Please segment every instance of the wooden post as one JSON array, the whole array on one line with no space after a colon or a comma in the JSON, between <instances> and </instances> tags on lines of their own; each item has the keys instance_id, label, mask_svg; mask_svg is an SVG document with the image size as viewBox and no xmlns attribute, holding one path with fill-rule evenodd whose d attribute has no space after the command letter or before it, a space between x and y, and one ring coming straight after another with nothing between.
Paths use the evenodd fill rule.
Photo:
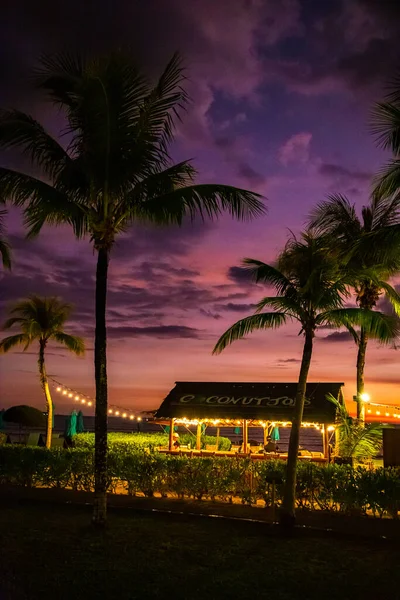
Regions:
<instances>
[{"instance_id":1,"label":"wooden post","mask_svg":"<svg viewBox=\"0 0 400 600\"><path fill-rule=\"evenodd\" d=\"M169 451L171 451L174 449L173 446L173 441L174 427L175 419L171 417L170 422L169 441Z\"/></svg>"},{"instance_id":2,"label":"wooden post","mask_svg":"<svg viewBox=\"0 0 400 600\"><path fill-rule=\"evenodd\" d=\"M329 461L329 446L328 433L328 429L326 425L324 424L322 428L323 442L323 450L324 458Z\"/></svg>"},{"instance_id":3,"label":"wooden post","mask_svg":"<svg viewBox=\"0 0 400 600\"><path fill-rule=\"evenodd\" d=\"M201 450L201 423L199 422L197 426L196 444L196 448L197 450Z\"/></svg>"},{"instance_id":4,"label":"wooden post","mask_svg":"<svg viewBox=\"0 0 400 600\"><path fill-rule=\"evenodd\" d=\"M217 427L216 434L216 451L218 451L219 447L220 428L221 427Z\"/></svg>"},{"instance_id":5,"label":"wooden post","mask_svg":"<svg viewBox=\"0 0 400 600\"><path fill-rule=\"evenodd\" d=\"M267 426L266 426L262 429L264 429L263 442L263 446L265 447L267 443Z\"/></svg>"},{"instance_id":6,"label":"wooden post","mask_svg":"<svg viewBox=\"0 0 400 600\"><path fill-rule=\"evenodd\" d=\"M243 422L243 451L246 455L248 451L248 423L246 419L244 419Z\"/></svg>"}]
</instances>

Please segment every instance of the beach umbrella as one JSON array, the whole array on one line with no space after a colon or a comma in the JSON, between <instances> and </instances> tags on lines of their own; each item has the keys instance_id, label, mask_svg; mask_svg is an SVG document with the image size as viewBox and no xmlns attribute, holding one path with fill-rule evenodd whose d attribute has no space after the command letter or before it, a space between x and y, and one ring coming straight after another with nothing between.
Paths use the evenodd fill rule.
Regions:
<instances>
[{"instance_id":1,"label":"beach umbrella","mask_svg":"<svg viewBox=\"0 0 400 600\"><path fill-rule=\"evenodd\" d=\"M67 416L65 426L65 430L64 434L66 438L72 438L77 432L77 414L75 410L75 408L69 416Z\"/></svg>"},{"instance_id":2,"label":"beach umbrella","mask_svg":"<svg viewBox=\"0 0 400 600\"><path fill-rule=\"evenodd\" d=\"M84 424L83 415L82 411L79 411L77 415L76 432L77 433L83 433L84 431Z\"/></svg>"},{"instance_id":3,"label":"beach umbrella","mask_svg":"<svg viewBox=\"0 0 400 600\"><path fill-rule=\"evenodd\" d=\"M169 434L170 430L170 426L165 426L165 430L164 431ZM177 432L178 428L175 424L174 429L174 431Z\"/></svg>"},{"instance_id":4,"label":"beach umbrella","mask_svg":"<svg viewBox=\"0 0 400 600\"><path fill-rule=\"evenodd\" d=\"M5 412L5 409L2 409L0 412L0 430L1 432L4 428L4 421L3 417Z\"/></svg>"},{"instance_id":5,"label":"beach umbrella","mask_svg":"<svg viewBox=\"0 0 400 600\"><path fill-rule=\"evenodd\" d=\"M280 438L279 427L275 426L272 430L271 433L270 438L271 436L271 440L276 442L280 440Z\"/></svg>"}]
</instances>

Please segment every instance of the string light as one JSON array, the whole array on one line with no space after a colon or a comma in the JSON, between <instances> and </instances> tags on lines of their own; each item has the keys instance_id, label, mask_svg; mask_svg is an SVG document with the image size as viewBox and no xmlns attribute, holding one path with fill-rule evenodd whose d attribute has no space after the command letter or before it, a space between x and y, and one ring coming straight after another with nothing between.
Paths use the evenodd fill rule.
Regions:
<instances>
[{"instance_id":1,"label":"string light","mask_svg":"<svg viewBox=\"0 0 400 600\"><path fill-rule=\"evenodd\" d=\"M66 396L83 405L88 405L86 406L91 407L95 404L94 399L88 396L66 386L57 381L54 378L50 377L49 378L55 385L56 391L64 396ZM134 414L121 407L113 407L108 409L108 414L127 419L128 418L132 421L136 418ZM142 421L142 417L137 417L137 421ZM196 421L197 424L201 421Z\"/></svg>"}]
</instances>

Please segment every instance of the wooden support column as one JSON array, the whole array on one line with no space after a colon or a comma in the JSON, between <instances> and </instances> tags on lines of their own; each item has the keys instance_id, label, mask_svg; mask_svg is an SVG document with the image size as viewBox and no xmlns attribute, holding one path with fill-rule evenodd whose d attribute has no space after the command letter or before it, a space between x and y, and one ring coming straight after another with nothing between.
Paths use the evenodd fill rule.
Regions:
<instances>
[{"instance_id":1,"label":"wooden support column","mask_svg":"<svg viewBox=\"0 0 400 600\"><path fill-rule=\"evenodd\" d=\"M174 449L173 446L173 439L174 429L175 419L173 418L171 418L170 422L169 441L169 451L171 451Z\"/></svg>"},{"instance_id":2,"label":"wooden support column","mask_svg":"<svg viewBox=\"0 0 400 600\"><path fill-rule=\"evenodd\" d=\"M265 447L267 443L267 436L268 426L266 425L267 426L263 427L264 432L263 437L263 446Z\"/></svg>"},{"instance_id":3,"label":"wooden support column","mask_svg":"<svg viewBox=\"0 0 400 600\"><path fill-rule=\"evenodd\" d=\"M328 433L328 429L327 425L324 424L322 427L323 443L323 452L325 459L329 461L329 446Z\"/></svg>"},{"instance_id":4,"label":"wooden support column","mask_svg":"<svg viewBox=\"0 0 400 600\"><path fill-rule=\"evenodd\" d=\"M244 419L243 422L243 451L246 455L248 451L248 423L246 419Z\"/></svg>"},{"instance_id":5,"label":"wooden support column","mask_svg":"<svg viewBox=\"0 0 400 600\"><path fill-rule=\"evenodd\" d=\"M216 434L216 451L218 451L219 447L220 430L220 427L217 427Z\"/></svg>"},{"instance_id":6,"label":"wooden support column","mask_svg":"<svg viewBox=\"0 0 400 600\"><path fill-rule=\"evenodd\" d=\"M201 428L202 426L200 422L199 422L197 426L196 443L196 448L197 450L201 450Z\"/></svg>"}]
</instances>

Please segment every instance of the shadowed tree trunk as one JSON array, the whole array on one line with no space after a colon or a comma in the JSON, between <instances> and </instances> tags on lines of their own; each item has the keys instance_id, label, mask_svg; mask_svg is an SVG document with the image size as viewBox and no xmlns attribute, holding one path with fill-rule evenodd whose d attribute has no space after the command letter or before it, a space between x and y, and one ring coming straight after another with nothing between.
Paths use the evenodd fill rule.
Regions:
<instances>
[{"instance_id":1,"label":"shadowed tree trunk","mask_svg":"<svg viewBox=\"0 0 400 600\"><path fill-rule=\"evenodd\" d=\"M48 383L46 371L45 366L45 354L46 340L40 340L38 365L39 367L40 379L43 391L45 395L46 404L47 408L47 417L46 440L46 448L51 448L52 432L53 410L52 400Z\"/></svg>"},{"instance_id":2,"label":"shadowed tree trunk","mask_svg":"<svg viewBox=\"0 0 400 600\"><path fill-rule=\"evenodd\" d=\"M361 400L361 396L364 392L364 372L366 356L366 352L368 340L368 336L365 330L365 328L361 327L358 347L357 360L357 418L360 424L365 424L365 403Z\"/></svg>"},{"instance_id":3,"label":"shadowed tree trunk","mask_svg":"<svg viewBox=\"0 0 400 600\"><path fill-rule=\"evenodd\" d=\"M293 528L295 523L296 473L298 455L300 432L303 414L307 381L311 361L314 335L313 330L305 333L305 340L299 377L296 394L296 399L290 435L284 492L282 507L280 515L280 524L286 528Z\"/></svg>"},{"instance_id":4,"label":"shadowed tree trunk","mask_svg":"<svg viewBox=\"0 0 400 600\"><path fill-rule=\"evenodd\" d=\"M99 526L105 526L107 515L107 426L108 409L107 388L106 333L106 310L107 280L109 260L109 253L107 249L99 248L98 255L96 277L96 305L95 310L96 318L95 341L95 372L96 394L95 421L95 489L93 523Z\"/></svg>"}]
</instances>

